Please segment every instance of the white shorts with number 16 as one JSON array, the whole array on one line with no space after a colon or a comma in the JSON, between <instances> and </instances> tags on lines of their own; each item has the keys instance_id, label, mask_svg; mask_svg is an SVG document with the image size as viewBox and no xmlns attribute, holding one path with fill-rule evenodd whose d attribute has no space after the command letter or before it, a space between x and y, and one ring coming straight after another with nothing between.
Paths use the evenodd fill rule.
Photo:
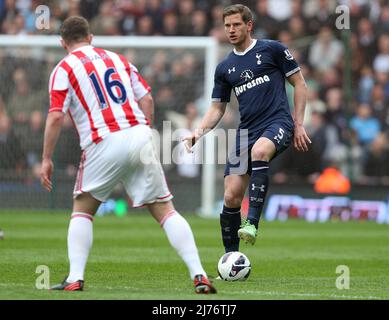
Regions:
<instances>
[{"instance_id":1,"label":"white shorts with number 16","mask_svg":"<svg viewBox=\"0 0 389 320\"><path fill-rule=\"evenodd\" d=\"M107 200L114 188L118 183L122 183L133 202L133 206L137 207L150 203L167 201L173 198L168 188L162 167L157 157L152 138L152 131L147 125L138 125L130 128L112 133L99 143L91 145L84 150L80 165L74 190L74 197L86 192L88 192L96 199L103 202Z\"/></svg>"}]
</instances>

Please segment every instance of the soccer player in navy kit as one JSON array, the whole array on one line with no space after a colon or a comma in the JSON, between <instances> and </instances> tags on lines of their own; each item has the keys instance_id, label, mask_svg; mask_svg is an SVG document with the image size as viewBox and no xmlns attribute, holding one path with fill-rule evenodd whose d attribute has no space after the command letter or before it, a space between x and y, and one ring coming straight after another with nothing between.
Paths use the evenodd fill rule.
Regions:
<instances>
[{"instance_id":1,"label":"soccer player in navy kit","mask_svg":"<svg viewBox=\"0 0 389 320\"><path fill-rule=\"evenodd\" d=\"M222 237L226 252L239 251L239 239L254 245L258 231L258 226L269 183L268 169L270 161L282 152L292 143L298 151L307 151L311 142L303 126L307 89L305 81L297 63L286 47L278 41L253 39L250 34L253 28L253 16L249 8L239 4L224 8L223 17L226 35L235 49L216 67L211 106L203 118L200 125L191 136L184 139L189 150L200 137L214 128L223 116L232 90L239 101L240 121L237 133L235 150L229 157L225 172L224 189L224 206L220 218ZM241 226L240 206L247 188L249 188L249 209L247 218ZM292 116L285 91L285 79L294 86L294 111Z\"/></svg>"}]
</instances>

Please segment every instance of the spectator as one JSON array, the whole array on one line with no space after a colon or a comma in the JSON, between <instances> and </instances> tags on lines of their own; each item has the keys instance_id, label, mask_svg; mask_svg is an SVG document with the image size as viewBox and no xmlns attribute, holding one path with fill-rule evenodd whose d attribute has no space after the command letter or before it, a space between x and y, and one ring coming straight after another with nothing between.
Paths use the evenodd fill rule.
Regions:
<instances>
[{"instance_id":1,"label":"spectator","mask_svg":"<svg viewBox=\"0 0 389 320\"><path fill-rule=\"evenodd\" d=\"M389 5L384 5L381 10L381 14L377 25L377 31L378 29L380 33L389 33Z\"/></svg>"},{"instance_id":2,"label":"spectator","mask_svg":"<svg viewBox=\"0 0 389 320\"><path fill-rule=\"evenodd\" d=\"M13 121L18 125L26 125L29 119L31 112L35 110L44 110L46 93L45 95L42 91L33 91L30 86L30 84L27 79L25 70L21 69L16 69L13 76L14 76L15 87L10 99L7 105L7 112Z\"/></svg>"},{"instance_id":3,"label":"spectator","mask_svg":"<svg viewBox=\"0 0 389 320\"><path fill-rule=\"evenodd\" d=\"M12 123L10 118L3 114L0 118L0 174L2 175L7 172L3 170L11 170L11 176L13 171L20 173L25 167L25 156L21 146L20 140L15 134L12 128Z\"/></svg>"},{"instance_id":4,"label":"spectator","mask_svg":"<svg viewBox=\"0 0 389 320\"><path fill-rule=\"evenodd\" d=\"M345 113L345 106L344 106L342 90L336 87L327 91L326 98L325 102L326 102L327 109L325 115L327 123L333 124L337 130L339 138L343 143L347 138L347 130L348 126L347 119Z\"/></svg>"},{"instance_id":5,"label":"spectator","mask_svg":"<svg viewBox=\"0 0 389 320\"><path fill-rule=\"evenodd\" d=\"M375 54L376 40L376 34L375 34L373 26L370 20L366 18L362 18L358 23L358 43L362 51L365 62L366 63L370 65Z\"/></svg>"},{"instance_id":6,"label":"spectator","mask_svg":"<svg viewBox=\"0 0 389 320\"><path fill-rule=\"evenodd\" d=\"M372 115L379 120L381 126L383 128L388 108L388 102L386 98L384 89L382 85L377 83L373 87L372 91L371 92L371 103Z\"/></svg>"},{"instance_id":7,"label":"spectator","mask_svg":"<svg viewBox=\"0 0 389 320\"><path fill-rule=\"evenodd\" d=\"M316 170L320 171L336 158L339 151L341 145L339 137L338 132L333 124L326 121L325 112L318 110L313 110L311 117L311 121L310 126L307 126L307 131L312 138L312 143L316 145L311 146L312 159L316 159L315 161L317 164ZM339 160L343 160L342 158Z\"/></svg>"},{"instance_id":8,"label":"spectator","mask_svg":"<svg viewBox=\"0 0 389 320\"><path fill-rule=\"evenodd\" d=\"M379 37L378 42L378 54L375 56L373 64L375 72L389 73L389 34L383 34Z\"/></svg>"},{"instance_id":9,"label":"spectator","mask_svg":"<svg viewBox=\"0 0 389 320\"><path fill-rule=\"evenodd\" d=\"M195 36L207 36L209 32L208 20L207 16L205 12L200 10L195 10L192 16L192 35Z\"/></svg>"},{"instance_id":10,"label":"spectator","mask_svg":"<svg viewBox=\"0 0 389 320\"><path fill-rule=\"evenodd\" d=\"M219 4L212 7L211 12L211 29L209 35L213 37L219 41L219 43L227 43L227 38L224 31L223 18L222 20L223 12L223 6Z\"/></svg>"},{"instance_id":11,"label":"spectator","mask_svg":"<svg viewBox=\"0 0 389 320\"><path fill-rule=\"evenodd\" d=\"M25 26L25 20L24 16L20 13L17 13L14 18L13 20L8 20L4 21L3 25L3 29L5 33L12 35L22 35L27 33Z\"/></svg>"},{"instance_id":12,"label":"spectator","mask_svg":"<svg viewBox=\"0 0 389 320\"><path fill-rule=\"evenodd\" d=\"M74 177L77 172L78 166L81 156L79 144L79 138L70 117L66 115L64 122L61 135L60 136L58 142L57 150L55 156L55 160L57 168L65 173L67 177Z\"/></svg>"},{"instance_id":13,"label":"spectator","mask_svg":"<svg viewBox=\"0 0 389 320\"><path fill-rule=\"evenodd\" d=\"M157 91L155 101L156 108L155 109L155 126L157 130L162 130L163 126L163 121L168 120L168 115L171 110L177 110L177 105L176 107L177 102L173 95L173 93L170 86L163 86Z\"/></svg>"},{"instance_id":14,"label":"spectator","mask_svg":"<svg viewBox=\"0 0 389 320\"><path fill-rule=\"evenodd\" d=\"M99 9L99 14L92 19L90 23L90 28L92 33L98 35L118 35L120 34L119 30L118 19L112 15L113 7L113 2L109 1L104 1L101 5Z\"/></svg>"},{"instance_id":15,"label":"spectator","mask_svg":"<svg viewBox=\"0 0 389 320\"><path fill-rule=\"evenodd\" d=\"M29 0L31 1L26 1L26 7L21 10L21 14L23 15L25 23L25 29L28 34L33 34L36 30L35 21L36 23L36 16L35 12L37 7L41 4L41 1L37 0Z\"/></svg>"},{"instance_id":16,"label":"spectator","mask_svg":"<svg viewBox=\"0 0 389 320\"><path fill-rule=\"evenodd\" d=\"M350 62L351 66L351 74L352 80L356 79L359 77L361 70L366 63L367 60L358 42L357 34L353 33L350 34L349 49L352 55L352 58ZM343 60L342 61L341 60L339 64L344 70L344 67L345 61Z\"/></svg>"},{"instance_id":17,"label":"spectator","mask_svg":"<svg viewBox=\"0 0 389 320\"><path fill-rule=\"evenodd\" d=\"M211 20L212 26L210 27L217 27L215 28L222 27L224 28L223 21L223 12L224 8L223 5L219 4L217 4L213 6L211 10Z\"/></svg>"},{"instance_id":18,"label":"spectator","mask_svg":"<svg viewBox=\"0 0 389 320\"><path fill-rule=\"evenodd\" d=\"M362 69L360 75L360 79L358 85L359 99L358 99L360 103L369 103L371 98L371 93L374 86L374 74L372 69L369 65L365 65Z\"/></svg>"},{"instance_id":19,"label":"spectator","mask_svg":"<svg viewBox=\"0 0 389 320\"><path fill-rule=\"evenodd\" d=\"M389 108L386 109L386 114L384 118L383 132L388 136L389 136Z\"/></svg>"},{"instance_id":20,"label":"spectator","mask_svg":"<svg viewBox=\"0 0 389 320\"><path fill-rule=\"evenodd\" d=\"M319 97L323 100L327 99L326 98L327 93L330 89L337 88L341 88L342 84L341 79L341 75L336 68L330 68L317 75L317 77L321 84L319 91Z\"/></svg>"},{"instance_id":21,"label":"spectator","mask_svg":"<svg viewBox=\"0 0 389 320\"><path fill-rule=\"evenodd\" d=\"M305 126L310 126L311 122L312 112L317 112L324 113L326 110L326 106L324 102L319 98L317 89L317 85L313 84L308 85L308 91L306 107L304 121Z\"/></svg>"},{"instance_id":22,"label":"spectator","mask_svg":"<svg viewBox=\"0 0 389 320\"><path fill-rule=\"evenodd\" d=\"M183 128L189 129L192 127L190 126L195 126L199 124L198 120L198 112L193 109L197 107L196 106L194 102L190 101L184 107L184 111L179 113L178 112L170 111L167 114L168 118L171 122L174 129L178 129L179 130Z\"/></svg>"},{"instance_id":23,"label":"spectator","mask_svg":"<svg viewBox=\"0 0 389 320\"><path fill-rule=\"evenodd\" d=\"M165 14L163 18L163 22L162 35L167 36L171 36L178 35L178 21L177 17L174 13L170 12L169 12Z\"/></svg>"},{"instance_id":24,"label":"spectator","mask_svg":"<svg viewBox=\"0 0 389 320\"><path fill-rule=\"evenodd\" d=\"M182 35L192 35L192 18L194 10L194 4L193 0L180 0L178 3L178 10L177 14L178 18L178 26L179 34Z\"/></svg>"},{"instance_id":25,"label":"spectator","mask_svg":"<svg viewBox=\"0 0 389 320\"><path fill-rule=\"evenodd\" d=\"M157 50L153 56L150 65L146 66L143 72L145 78L154 91L158 92L159 88L162 86L167 85L170 80L170 72L168 62L168 56L165 50ZM129 60L132 61L134 60Z\"/></svg>"},{"instance_id":26,"label":"spectator","mask_svg":"<svg viewBox=\"0 0 389 320\"><path fill-rule=\"evenodd\" d=\"M341 4L348 6L349 10L350 18L350 26L351 30L355 30L357 27L358 21L368 14L369 10L369 8L368 3L371 1L363 0L341 0Z\"/></svg>"},{"instance_id":27,"label":"spectator","mask_svg":"<svg viewBox=\"0 0 389 320\"><path fill-rule=\"evenodd\" d=\"M335 8L338 2L334 0L313 0L311 1L305 1L303 7L304 16L305 16L307 20L308 34L316 35L322 27L327 26L335 26Z\"/></svg>"},{"instance_id":28,"label":"spectator","mask_svg":"<svg viewBox=\"0 0 389 320\"><path fill-rule=\"evenodd\" d=\"M27 129L20 135L22 147L25 152L27 160L27 164L29 168L33 168L36 166L40 166L42 153L42 143L44 135L44 121L43 112L34 110L31 114L29 118L29 125Z\"/></svg>"},{"instance_id":29,"label":"spectator","mask_svg":"<svg viewBox=\"0 0 389 320\"><path fill-rule=\"evenodd\" d=\"M305 36L305 27L304 22L302 18L298 16L293 16L289 21L288 26L288 30L290 31L292 40L296 40L302 38Z\"/></svg>"},{"instance_id":30,"label":"spectator","mask_svg":"<svg viewBox=\"0 0 389 320\"><path fill-rule=\"evenodd\" d=\"M349 138L347 142L349 150L348 151L348 155L350 162L347 168L350 175L356 182L360 181L363 171L363 162L366 157L366 154L359 142L357 133L351 130L350 130L349 134Z\"/></svg>"},{"instance_id":31,"label":"spectator","mask_svg":"<svg viewBox=\"0 0 389 320\"><path fill-rule=\"evenodd\" d=\"M290 47L291 47L292 43L292 37L291 33L287 30L283 30L279 32L277 39L285 45L285 46Z\"/></svg>"},{"instance_id":32,"label":"spectator","mask_svg":"<svg viewBox=\"0 0 389 320\"><path fill-rule=\"evenodd\" d=\"M188 153L185 148L184 144L179 143L176 149L177 153L172 155L176 157L175 162L177 165L177 172L181 177L190 178L195 178L199 176L200 172L200 152ZM183 116L182 123L179 127L179 130L175 133L177 133L178 137L184 137L191 134L191 133L198 125L201 118L199 119L196 105L192 101L186 105L185 112L186 110L185 116Z\"/></svg>"},{"instance_id":33,"label":"spectator","mask_svg":"<svg viewBox=\"0 0 389 320\"><path fill-rule=\"evenodd\" d=\"M154 34L154 30L153 21L151 17L146 15L141 17L138 19L137 35L142 36L150 36Z\"/></svg>"},{"instance_id":34,"label":"spectator","mask_svg":"<svg viewBox=\"0 0 389 320\"><path fill-rule=\"evenodd\" d=\"M1 95L0 96L0 117L3 116L7 115L6 114L6 109L4 101Z\"/></svg>"},{"instance_id":35,"label":"spectator","mask_svg":"<svg viewBox=\"0 0 389 320\"><path fill-rule=\"evenodd\" d=\"M8 33L8 29L12 26L14 22L16 17L19 13L19 11L16 7L16 0L5 0L5 8L2 13L0 17L0 29L2 33Z\"/></svg>"},{"instance_id":36,"label":"spectator","mask_svg":"<svg viewBox=\"0 0 389 320\"><path fill-rule=\"evenodd\" d=\"M146 15L150 16L153 22L154 27L155 31L159 33L163 26L163 16L166 9L161 0L150 0L147 2L146 11Z\"/></svg>"},{"instance_id":37,"label":"spectator","mask_svg":"<svg viewBox=\"0 0 389 320\"><path fill-rule=\"evenodd\" d=\"M277 24L275 19L269 15L268 8L268 0L258 0L256 4L255 13L256 17L254 27L254 36L259 39L264 38L273 38L276 36L278 29Z\"/></svg>"},{"instance_id":38,"label":"spectator","mask_svg":"<svg viewBox=\"0 0 389 320\"><path fill-rule=\"evenodd\" d=\"M79 16L80 14L80 7L79 5L80 1L78 0L69 0L67 3L68 6L67 11L68 9L67 15L70 16Z\"/></svg>"},{"instance_id":39,"label":"spectator","mask_svg":"<svg viewBox=\"0 0 389 320\"><path fill-rule=\"evenodd\" d=\"M193 56L189 54L180 59L174 61L171 68L171 78L170 85L173 91L174 96L180 101L187 102L196 100L197 93L196 92L197 80L195 76L196 74L195 66ZM184 113L184 109L178 109L177 112Z\"/></svg>"},{"instance_id":40,"label":"spectator","mask_svg":"<svg viewBox=\"0 0 389 320\"><path fill-rule=\"evenodd\" d=\"M97 15L99 11L99 7L101 6L102 0L80 0L79 9L80 7L80 14L88 20L90 21L91 20Z\"/></svg>"},{"instance_id":41,"label":"spectator","mask_svg":"<svg viewBox=\"0 0 389 320\"><path fill-rule=\"evenodd\" d=\"M386 135L381 133L375 138L369 147L367 153L367 160L364 166L364 176L361 182L368 184L377 184L381 180L387 180L389 173L389 168L388 163L389 163L388 140Z\"/></svg>"},{"instance_id":42,"label":"spectator","mask_svg":"<svg viewBox=\"0 0 389 320\"><path fill-rule=\"evenodd\" d=\"M357 114L351 119L350 123L350 127L357 133L359 142L364 146L368 146L378 135L380 131L380 125L378 120L372 116L372 112L370 106L366 104L360 104L357 110Z\"/></svg>"},{"instance_id":43,"label":"spectator","mask_svg":"<svg viewBox=\"0 0 389 320\"><path fill-rule=\"evenodd\" d=\"M292 1L290 0L268 0L268 11L269 15L277 21L277 23L282 23L284 22L291 17L292 11Z\"/></svg>"},{"instance_id":44,"label":"spectator","mask_svg":"<svg viewBox=\"0 0 389 320\"><path fill-rule=\"evenodd\" d=\"M321 27L317 40L313 41L310 49L309 56L309 61L312 67L317 70L322 72L330 68L337 66L342 56L343 48L341 42L334 37L331 28L327 27Z\"/></svg>"}]
</instances>

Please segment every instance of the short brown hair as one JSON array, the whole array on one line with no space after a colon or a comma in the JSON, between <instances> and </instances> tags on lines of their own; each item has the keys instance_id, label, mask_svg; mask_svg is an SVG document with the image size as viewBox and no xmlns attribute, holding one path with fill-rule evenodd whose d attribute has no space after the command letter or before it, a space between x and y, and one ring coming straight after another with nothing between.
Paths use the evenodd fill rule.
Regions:
<instances>
[{"instance_id":1,"label":"short brown hair","mask_svg":"<svg viewBox=\"0 0 389 320\"><path fill-rule=\"evenodd\" d=\"M73 16L66 18L60 29L60 34L63 40L68 44L76 43L86 39L90 34L90 30L88 21L84 18L80 16Z\"/></svg>"},{"instance_id":2,"label":"short brown hair","mask_svg":"<svg viewBox=\"0 0 389 320\"><path fill-rule=\"evenodd\" d=\"M235 4L225 8L223 11L223 22L225 18L225 17L236 14L240 14L241 15L243 20L246 24L250 21L254 21L254 19L253 15L251 11L248 7L241 4Z\"/></svg>"}]
</instances>

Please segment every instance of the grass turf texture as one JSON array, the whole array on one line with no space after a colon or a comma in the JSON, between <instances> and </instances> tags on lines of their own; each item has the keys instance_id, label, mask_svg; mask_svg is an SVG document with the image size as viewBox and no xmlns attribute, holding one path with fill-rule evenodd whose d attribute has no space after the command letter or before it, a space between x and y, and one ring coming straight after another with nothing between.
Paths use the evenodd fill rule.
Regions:
<instances>
[{"instance_id":1,"label":"grass turf texture","mask_svg":"<svg viewBox=\"0 0 389 320\"><path fill-rule=\"evenodd\" d=\"M254 247L241 244L241 251L247 254L252 264L252 273L246 282L228 282L213 280L219 292L216 296L196 296L185 265L170 246L164 233L156 222L146 213L130 214L123 218L113 216L97 217L94 222L94 242L88 263L85 277L86 283L84 292L57 292L35 289L35 280L40 275L35 272L38 265L47 265L50 269L50 285L61 282L68 271L66 240L69 215L64 213L6 211L0 211L0 227L5 233L5 239L0 241L0 299L206 299L389 299L389 231L389 226L373 223L359 222L311 224L303 221L273 222L262 221L259 239ZM220 237L219 220L207 220L191 215L185 215L193 229L204 267L211 278L216 277L216 265L223 252ZM347 265L350 269L350 290L338 290L335 285L336 278L340 275L335 272L337 265Z\"/></svg>"}]
</instances>

